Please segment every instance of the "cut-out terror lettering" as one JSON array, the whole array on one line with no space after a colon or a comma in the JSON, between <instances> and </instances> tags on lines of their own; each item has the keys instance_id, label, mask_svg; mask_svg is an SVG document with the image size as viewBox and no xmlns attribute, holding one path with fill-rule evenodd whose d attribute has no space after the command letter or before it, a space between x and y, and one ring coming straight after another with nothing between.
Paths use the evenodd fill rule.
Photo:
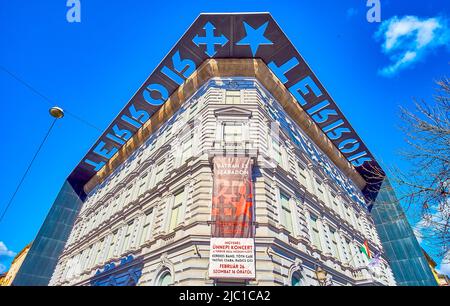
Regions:
<instances>
[{"instance_id":1,"label":"cut-out terror lettering","mask_svg":"<svg viewBox=\"0 0 450 306\"><path fill-rule=\"evenodd\" d=\"M80 166L92 176L104 166L133 135L166 101L175 90L194 72L201 63L209 58L259 58L263 60L294 97L299 105L304 109L351 164L360 172L364 163L376 163L370 153L306 63L268 13L256 14L201 14L182 38L161 63L88 153Z\"/></svg>"}]
</instances>

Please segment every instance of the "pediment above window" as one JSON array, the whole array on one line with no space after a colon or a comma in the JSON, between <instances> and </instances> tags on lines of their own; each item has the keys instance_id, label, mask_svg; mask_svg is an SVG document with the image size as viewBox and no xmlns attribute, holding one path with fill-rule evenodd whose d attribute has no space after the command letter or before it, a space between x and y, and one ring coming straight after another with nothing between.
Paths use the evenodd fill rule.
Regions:
<instances>
[{"instance_id":1,"label":"pediment above window","mask_svg":"<svg viewBox=\"0 0 450 306\"><path fill-rule=\"evenodd\" d=\"M227 107L221 108L214 111L214 113L215 117L219 118L220 117L234 117L251 118L252 114L252 112L244 108L235 106L229 106Z\"/></svg>"}]
</instances>

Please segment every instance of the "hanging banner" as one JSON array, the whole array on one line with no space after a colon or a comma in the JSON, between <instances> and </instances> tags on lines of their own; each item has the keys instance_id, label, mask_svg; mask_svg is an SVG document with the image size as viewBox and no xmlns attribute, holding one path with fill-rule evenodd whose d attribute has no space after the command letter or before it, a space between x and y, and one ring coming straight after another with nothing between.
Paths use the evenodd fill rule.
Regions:
<instances>
[{"instance_id":1,"label":"hanging banner","mask_svg":"<svg viewBox=\"0 0 450 306\"><path fill-rule=\"evenodd\" d=\"M212 236L211 240L209 274L210 278L226 278L251 279L255 278L255 268L254 231L253 218L254 214L251 169L252 166L251 159L247 157L225 157L219 156L214 158L214 171L212 207Z\"/></svg>"},{"instance_id":2,"label":"hanging banner","mask_svg":"<svg viewBox=\"0 0 450 306\"><path fill-rule=\"evenodd\" d=\"M251 159L247 157L214 157L214 172L212 208L212 237L245 238L253 237L253 201L251 171Z\"/></svg>"}]
</instances>

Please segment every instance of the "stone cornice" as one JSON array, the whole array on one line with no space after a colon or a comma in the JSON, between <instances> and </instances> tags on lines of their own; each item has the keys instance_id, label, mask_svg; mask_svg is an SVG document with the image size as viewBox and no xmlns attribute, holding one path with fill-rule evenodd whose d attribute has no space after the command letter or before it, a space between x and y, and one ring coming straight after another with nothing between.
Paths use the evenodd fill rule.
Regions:
<instances>
[{"instance_id":1,"label":"stone cornice","mask_svg":"<svg viewBox=\"0 0 450 306\"><path fill-rule=\"evenodd\" d=\"M102 182L136 150L152 134L178 110L180 106L209 80L214 77L232 77L236 76L255 77L272 95L282 106L287 113L315 143L333 162L336 166L362 190L366 184L363 178L336 148L319 127L298 104L295 99L276 76L271 71L261 59L209 59L204 62L169 98L166 102L134 135L108 162L84 187L85 192L89 193L97 185Z\"/></svg>"}]
</instances>

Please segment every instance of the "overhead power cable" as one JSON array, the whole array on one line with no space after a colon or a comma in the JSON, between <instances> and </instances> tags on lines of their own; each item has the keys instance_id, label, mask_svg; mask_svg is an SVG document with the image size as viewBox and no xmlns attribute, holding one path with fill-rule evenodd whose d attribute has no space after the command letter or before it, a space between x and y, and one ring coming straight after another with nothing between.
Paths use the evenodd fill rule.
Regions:
<instances>
[{"instance_id":1,"label":"overhead power cable","mask_svg":"<svg viewBox=\"0 0 450 306\"><path fill-rule=\"evenodd\" d=\"M57 107L53 107L50 109L50 113L54 119L53 120L47 132L38 147L20 180L14 191L12 195L7 202L5 208L1 214L0 219L0 223L2 222L6 214L12 205L14 200L16 196L27 176L32 166L36 159L44 144L48 138L52 130L55 125L56 121L64 116L64 112L61 108ZM52 101L46 96L37 90L32 86L28 83L4 67L5 66L0 65L0 69L27 88L32 92L38 96L51 105L52 105ZM75 119L101 132L101 130L93 124L77 115L67 110L66 113Z\"/></svg>"},{"instance_id":2,"label":"overhead power cable","mask_svg":"<svg viewBox=\"0 0 450 306\"><path fill-rule=\"evenodd\" d=\"M30 170L39 153L42 148L55 124L58 119L58 118L55 117L50 126L33 157L27 167L26 170L22 176L14 192L8 201L4 210L0 217L0 223L1 223L8 210L13 202L13 201L19 190Z\"/></svg>"},{"instance_id":3,"label":"overhead power cable","mask_svg":"<svg viewBox=\"0 0 450 306\"><path fill-rule=\"evenodd\" d=\"M37 90L27 82L22 79L3 66L1 65L0 64L0 69L2 70L17 81L27 88L32 92L40 97L47 102L50 106L54 105L53 101L46 96ZM83 123L86 125L91 127L99 131L103 131L102 130L87 120L82 118L79 116L64 108L66 114Z\"/></svg>"}]
</instances>

